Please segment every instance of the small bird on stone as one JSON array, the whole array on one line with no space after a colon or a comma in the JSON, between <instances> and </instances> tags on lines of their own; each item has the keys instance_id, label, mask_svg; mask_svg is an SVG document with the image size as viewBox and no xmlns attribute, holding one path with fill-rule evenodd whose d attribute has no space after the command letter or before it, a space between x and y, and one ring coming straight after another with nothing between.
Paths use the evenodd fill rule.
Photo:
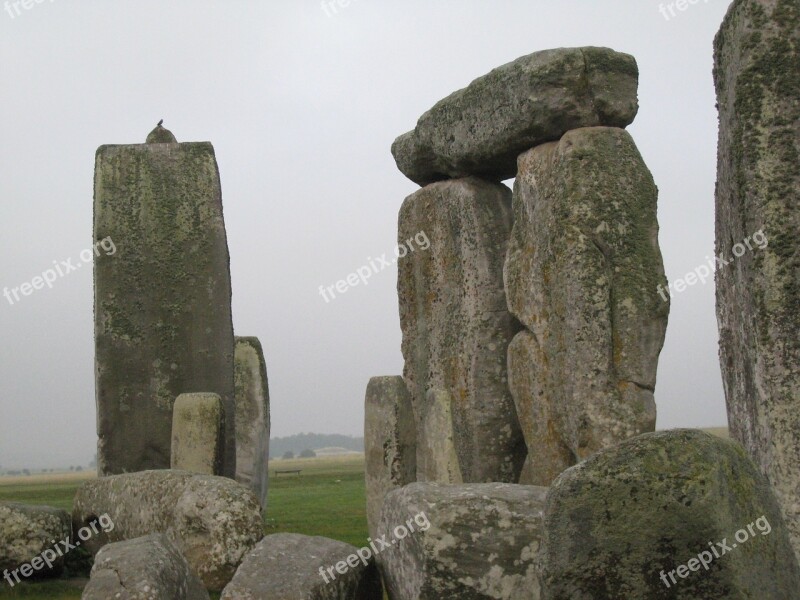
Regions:
<instances>
[{"instance_id":1,"label":"small bird on stone","mask_svg":"<svg viewBox=\"0 0 800 600\"><path fill-rule=\"evenodd\" d=\"M162 119L158 122L157 127L161 127L163 123L164 120Z\"/></svg>"}]
</instances>

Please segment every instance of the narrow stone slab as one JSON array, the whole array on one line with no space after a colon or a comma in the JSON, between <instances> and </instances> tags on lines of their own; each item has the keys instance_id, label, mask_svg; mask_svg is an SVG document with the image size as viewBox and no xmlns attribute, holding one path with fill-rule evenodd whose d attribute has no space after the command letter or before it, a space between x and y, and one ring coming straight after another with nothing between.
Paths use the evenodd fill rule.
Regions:
<instances>
[{"instance_id":1,"label":"narrow stone slab","mask_svg":"<svg viewBox=\"0 0 800 600\"><path fill-rule=\"evenodd\" d=\"M66 511L45 506L32 506L15 503L3 502L0 505L0 573L9 572L5 581L0 580L0 588L6 585L16 585L22 580L45 576L58 576L64 567L63 548L63 541L72 535L71 519ZM22 567L22 571L13 573Z\"/></svg>"},{"instance_id":2,"label":"narrow stone slab","mask_svg":"<svg viewBox=\"0 0 800 600\"><path fill-rule=\"evenodd\" d=\"M367 388L365 400L365 424L364 431L366 464L365 473L367 504L367 516L370 536L375 539L381 510L386 492L404 486L416 480L416 432L411 399L402 377L393 377L375 377L370 380Z\"/></svg>"},{"instance_id":3,"label":"narrow stone slab","mask_svg":"<svg viewBox=\"0 0 800 600\"><path fill-rule=\"evenodd\" d=\"M114 524L113 529L91 538L84 545L94 555L106 544L162 533L174 542L208 590L220 590L230 581L242 559L263 536L263 524L259 503L252 491L230 479L180 471L160 470L106 477L86 482L78 489L73 506L73 523L76 528L90 523L99 515L107 514Z\"/></svg>"},{"instance_id":4,"label":"narrow stone slab","mask_svg":"<svg viewBox=\"0 0 800 600\"><path fill-rule=\"evenodd\" d=\"M669 310L669 296L657 291L667 285L658 239L657 188L630 134L619 128L596 127L570 131L558 142L544 144L520 156L514 195L514 225L505 267L505 284L510 310L526 327L530 335L517 336L509 351L509 381L528 446L536 483L547 485L561 468L630 437L655 429L656 410L654 396L658 358L663 345Z\"/></svg>"},{"instance_id":5,"label":"narrow stone slab","mask_svg":"<svg viewBox=\"0 0 800 600\"><path fill-rule=\"evenodd\" d=\"M327 538L284 533L265 536L245 558L232 581L222 593L221 600L382 600L383 596L380 577L372 559L361 560L354 546Z\"/></svg>"},{"instance_id":6,"label":"narrow stone slab","mask_svg":"<svg viewBox=\"0 0 800 600\"><path fill-rule=\"evenodd\" d=\"M209 475L221 475L224 450L224 410L220 396L212 393L193 393L181 395L176 399L173 412L171 468Z\"/></svg>"},{"instance_id":7,"label":"narrow stone slab","mask_svg":"<svg viewBox=\"0 0 800 600\"><path fill-rule=\"evenodd\" d=\"M414 249L398 260L398 291L405 363L404 374L412 399L417 427L418 470L426 464L420 454L435 443L439 433L425 429L424 417L430 389L450 393L453 438L462 477L464 482L517 481L526 451L507 381L506 354L508 344L521 326L508 310L503 285L503 267L512 221L510 189L472 177L431 184L405 199L399 215L399 242L406 247L421 235L428 239L428 247Z\"/></svg>"},{"instance_id":8,"label":"narrow stone slab","mask_svg":"<svg viewBox=\"0 0 800 600\"><path fill-rule=\"evenodd\" d=\"M543 512L546 489L541 487L491 483L487 484L447 485L432 483L415 483L388 494L382 512L380 531L392 547L381 554L380 566L390 599L399 600L440 600L446 598L461 598L517 600L539 600L539 573L536 561L542 535ZM416 529L406 535L403 529Z\"/></svg>"},{"instance_id":9,"label":"narrow stone slab","mask_svg":"<svg viewBox=\"0 0 800 600\"><path fill-rule=\"evenodd\" d=\"M436 482L448 484L461 484L464 480L456 446L456 437L454 429L453 406L453 399L450 393L444 390L431 389L427 392L425 402L421 407L419 437L426 441L423 447L418 448L417 457L419 462L417 480L421 482Z\"/></svg>"},{"instance_id":10,"label":"narrow stone slab","mask_svg":"<svg viewBox=\"0 0 800 600\"><path fill-rule=\"evenodd\" d=\"M638 69L634 57L605 48L584 47L546 50L522 57L496 69L442 100L422 116L414 130L398 138L391 147L397 166L407 177L423 186L438 180L476 175L496 182L516 176L516 156L542 143L557 140L570 129L603 125L623 128L633 121L637 112Z\"/></svg>"},{"instance_id":11,"label":"narrow stone slab","mask_svg":"<svg viewBox=\"0 0 800 600\"><path fill-rule=\"evenodd\" d=\"M800 235L800 92L798 81L800 58L800 11L795 0L737 0L732 3L715 41L715 79L720 116L716 197L716 254L731 263L716 272L717 314L720 336L720 357L731 435L742 443L773 484L787 522L796 554L800 561Z\"/></svg>"},{"instance_id":12,"label":"narrow stone slab","mask_svg":"<svg viewBox=\"0 0 800 600\"><path fill-rule=\"evenodd\" d=\"M570 600L596 598L678 598L682 599L795 598L800 587L800 573L776 499L768 483L736 442L723 440L700 431L680 430L643 435L601 452L562 473L553 484L547 496L541 557L543 597L552 600Z\"/></svg>"},{"instance_id":13,"label":"narrow stone slab","mask_svg":"<svg viewBox=\"0 0 800 600\"><path fill-rule=\"evenodd\" d=\"M198 577L192 573L186 560L175 545L165 535L156 534L107 545L97 554L89 582L83 591L82 600L106 600L118 598L128 600L208 600L209 596Z\"/></svg>"},{"instance_id":14,"label":"narrow stone slab","mask_svg":"<svg viewBox=\"0 0 800 600\"><path fill-rule=\"evenodd\" d=\"M270 404L266 362L260 341L255 337L237 337L235 347L236 445L236 480L252 489L261 502L262 508L266 509L268 489L269 440L270 436Z\"/></svg>"},{"instance_id":15,"label":"narrow stone slab","mask_svg":"<svg viewBox=\"0 0 800 600\"><path fill-rule=\"evenodd\" d=\"M232 478L235 473L233 346L229 260L217 163L211 143L170 143L159 138L163 143L101 146L97 151L95 168L94 233L96 240L112 239L117 251L111 256L101 252L95 261L96 396L98 415L98 470L100 475L170 468L173 403L180 394L200 390L217 393L222 399L226 415L226 442L223 473Z\"/></svg>"}]
</instances>

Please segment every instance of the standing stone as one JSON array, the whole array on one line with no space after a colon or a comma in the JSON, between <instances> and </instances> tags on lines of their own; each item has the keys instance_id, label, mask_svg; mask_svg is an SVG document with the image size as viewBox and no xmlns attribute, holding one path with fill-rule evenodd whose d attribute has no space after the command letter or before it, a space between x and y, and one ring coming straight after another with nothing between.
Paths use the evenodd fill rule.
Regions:
<instances>
[{"instance_id":1,"label":"standing stone","mask_svg":"<svg viewBox=\"0 0 800 600\"><path fill-rule=\"evenodd\" d=\"M218 169L212 144L169 142L132 145L102 146L97 150L95 172L94 233L96 240L111 238L119 250L112 256L99 255L95 262L96 397L98 413L98 470L101 475L169 468L173 404L181 393L203 391L220 394L226 412L226 437L223 473L230 478L235 474L233 343L229 262Z\"/></svg>"},{"instance_id":2,"label":"standing stone","mask_svg":"<svg viewBox=\"0 0 800 600\"><path fill-rule=\"evenodd\" d=\"M380 528L391 548L381 553L379 563L390 598L394 600L486 599L519 600L539 600L539 572L537 562L542 535L543 509L547 490L541 487L491 483L487 484L445 485L434 483L416 483L388 493L383 509Z\"/></svg>"},{"instance_id":3,"label":"standing stone","mask_svg":"<svg viewBox=\"0 0 800 600\"><path fill-rule=\"evenodd\" d=\"M549 600L652 599L698 600L703 599L735 600L746 599L794 600L800 588L800 574L776 500L766 478L761 475L739 444L699 431L680 430L643 435L598 453L561 474L547 493L541 561L543 597Z\"/></svg>"},{"instance_id":4,"label":"standing stone","mask_svg":"<svg viewBox=\"0 0 800 600\"><path fill-rule=\"evenodd\" d=\"M637 112L638 69L634 57L605 48L587 47L546 50L522 57L498 68L439 102L420 118L415 129L396 140L391 148L398 167L407 177L423 186L439 180L469 176L477 176L500 182L515 176L518 155L542 143L557 140L570 129L601 125L624 127L633 121Z\"/></svg>"},{"instance_id":5,"label":"standing stone","mask_svg":"<svg viewBox=\"0 0 800 600\"><path fill-rule=\"evenodd\" d=\"M236 480L252 489L261 502L262 508L266 509L268 486L269 445L270 427L270 404L266 363L260 341L254 337L236 337L235 349L236 444Z\"/></svg>"},{"instance_id":6,"label":"standing stone","mask_svg":"<svg viewBox=\"0 0 800 600\"><path fill-rule=\"evenodd\" d=\"M658 357L663 345L669 309L669 296L658 294L659 286L667 287L657 236L657 188L630 135L622 129L601 127L569 131L560 141L540 146L520 156L514 195L515 220L505 270L506 290L510 309L528 329L516 337L509 350L509 380L531 456L534 483L546 485L566 466L630 437L654 430L656 415L654 395Z\"/></svg>"},{"instance_id":7,"label":"standing stone","mask_svg":"<svg viewBox=\"0 0 800 600\"><path fill-rule=\"evenodd\" d=\"M99 515L106 515L113 525L87 540L83 546L94 555L105 545L163 532L178 548L208 590L220 590L230 581L243 558L263 536L263 524L259 503L252 491L228 478L195 474L183 471L159 470L105 477L86 482L78 490L74 500L72 517L74 529L93 523Z\"/></svg>"},{"instance_id":8,"label":"standing stone","mask_svg":"<svg viewBox=\"0 0 800 600\"><path fill-rule=\"evenodd\" d=\"M399 215L399 242L405 245L417 235L423 234L430 240L429 249L410 251L398 261L398 289L405 364L404 376L411 394L417 426L418 465L425 471L419 452L433 444L423 422L429 390L441 390L451 394L454 444L464 482L516 481L526 453L506 375L506 350L520 325L508 311L503 284L503 264L512 222L510 189L472 177L431 184L406 198Z\"/></svg>"},{"instance_id":9,"label":"standing stone","mask_svg":"<svg viewBox=\"0 0 800 600\"><path fill-rule=\"evenodd\" d=\"M390 491L416 481L416 434L411 399L402 377L394 377L375 377L370 380L367 389L365 401L365 426L364 431L366 466L365 473L367 504L367 516L370 536L375 539L381 510L385 495Z\"/></svg>"},{"instance_id":10,"label":"standing stone","mask_svg":"<svg viewBox=\"0 0 800 600\"><path fill-rule=\"evenodd\" d=\"M795 552L800 559L800 8L796 0L734 0L715 40L715 79L720 117L716 206L716 254L731 263L717 271L717 313L720 335L720 359L732 437L741 442L773 484L791 533Z\"/></svg>"},{"instance_id":11,"label":"standing stone","mask_svg":"<svg viewBox=\"0 0 800 600\"><path fill-rule=\"evenodd\" d=\"M209 596L198 577L192 572L186 560L175 545L164 534L153 535L107 545L97 555L91 573L91 579L83 591L82 600L106 600L118 598L128 600L208 600Z\"/></svg>"},{"instance_id":12,"label":"standing stone","mask_svg":"<svg viewBox=\"0 0 800 600\"><path fill-rule=\"evenodd\" d=\"M383 597L380 577L373 560L349 544L328 538L287 533L280 533L264 537L246 557L230 583L223 591L220 600L379 600Z\"/></svg>"},{"instance_id":13,"label":"standing stone","mask_svg":"<svg viewBox=\"0 0 800 600\"><path fill-rule=\"evenodd\" d=\"M0 573L7 571L12 572L27 564L21 573L11 574L11 579L4 581L0 578L0 589L8 583L17 584L21 580L44 575L58 575L63 570L64 560L61 550L62 542L72 534L72 528L70 516L66 511L45 506L32 506L3 502L0 506ZM41 565L43 553L47 553L50 564ZM35 571L30 565L35 560L39 562ZM52 550L57 544L59 552Z\"/></svg>"},{"instance_id":14,"label":"standing stone","mask_svg":"<svg viewBox=\"0 0 800 600\"><path fill-rule=\"evenodd\" d=\"M221 399L217 394L203 393L181 394L175 401L173 418L171 468L209 475L221 475L224 444L224 411Z\"/></svg>"}]
</instances>

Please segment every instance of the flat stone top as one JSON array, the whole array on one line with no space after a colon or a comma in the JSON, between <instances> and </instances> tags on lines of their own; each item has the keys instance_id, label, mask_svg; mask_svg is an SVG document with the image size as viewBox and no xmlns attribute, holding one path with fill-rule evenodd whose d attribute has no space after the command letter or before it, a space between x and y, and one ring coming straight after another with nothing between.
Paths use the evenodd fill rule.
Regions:
<instances>
[{"instance_id":1,"label":"flat stone top","mask_svg":"<svg viewBox=\"0 0 800 600\"><path fill-rule=\"evenodd\" d=\"M114 154L131 150L168 153L175 148L200 152L206 152L215 157L214 145L209 141L201 141L199 142L186 142L171 144L157 143L113 144L106 144L99 146L96 152L96 156Z\"/></svg>"}]
</instances>

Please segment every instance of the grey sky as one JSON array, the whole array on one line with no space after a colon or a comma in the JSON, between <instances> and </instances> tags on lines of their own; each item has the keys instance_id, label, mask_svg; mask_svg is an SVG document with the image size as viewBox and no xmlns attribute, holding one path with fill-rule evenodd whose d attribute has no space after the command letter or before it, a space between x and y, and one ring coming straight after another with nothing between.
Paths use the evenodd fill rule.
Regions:
<instances>
[{"instance_id":1,"label":"grey sky","mask_svg":"<svg viewBox=\"0 0 800 600\"><path fill-rule=\"evenodd\" d=\"M635 55L640 69L640 112L630 129L660 188L660 240L670 281L683 276L713 256L717 117L712 81L712 40L730 1L703 0L667 21L654 0L403 0L357 0L328 17L318 0L253 1L45 0L13 17L0 11L0 164L0 287L16 287L61 261L80 262L79 252L91 245L93 164L96 147L106 143L140 143L161 117L180 141L213 141L220 167L231 260L235 332L262 338L269 370L273 436L309 431L361 434L365 385L371 376L402 373L395 269L386 270L327 304L318 293L378 255L393 252L399 206L418 187L397 171L388 148L436 101L497 66L538 49L588 45L606 46ZM95 453L91 268L86 265L13 305L0 296L0 466L15 467L85 464ZM675 296L658 378L659 428L726 424L718 361L713 282L696 285Z\"/></svg>"}]
</instances>

